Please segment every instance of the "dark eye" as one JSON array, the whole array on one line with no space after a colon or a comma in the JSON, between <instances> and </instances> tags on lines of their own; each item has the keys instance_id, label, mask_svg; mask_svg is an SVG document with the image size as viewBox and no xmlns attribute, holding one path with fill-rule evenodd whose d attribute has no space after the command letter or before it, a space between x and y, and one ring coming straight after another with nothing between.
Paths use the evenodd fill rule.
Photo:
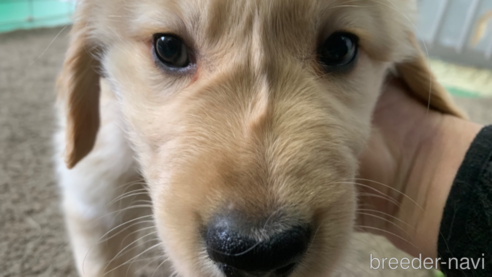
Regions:
<instances>
[{"instance_id":1,"label":"dark eye","mask_svg":"<svg viewBox=\"0 0 492 277\"><path fill-rule=\"evenodd\" d=\"M338 32L333 34L325 40L318 50L319 61L328 71L340 69L344 69L346 66L350 66L356 59L358 52L358 39L355 35L348 33L342 32Z\"/></svg>"},{"instance_id":2,"label":"dark eye","mask_svg":"<svg viewBox=\"0 0 492 277\"><path fill-rule=\"evenodd\" d=\"M154 49L156 55L161 62L168 67L173 68L184 68L190 65L190 61L189 52L186 46L183 41L179 38L175 36L171 35L165 35L156 35L154 38L155 42Z\"/></svg>"}]
</instances>

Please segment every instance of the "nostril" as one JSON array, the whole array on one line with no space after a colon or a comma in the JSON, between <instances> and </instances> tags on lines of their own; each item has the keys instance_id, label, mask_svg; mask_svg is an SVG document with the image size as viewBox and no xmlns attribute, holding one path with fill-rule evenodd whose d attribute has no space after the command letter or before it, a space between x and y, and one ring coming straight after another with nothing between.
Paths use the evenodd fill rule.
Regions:
<instances>
[{"instance_id":1,"label":"nostril","mask_svg":"<svg viewBox=\"0 0 492 277\"><path fill-rule=\"evenodd\" d=\"M277 276L286 276L291 273L306 251L310 241L311 235L310 228L305 226L295 226L289 229L270 236L267 240L263 240L259 241L250 237L242 234L229 222L225 224L212 225L208 227L206 235L207 252L211 260L221 265L221 268L227 276L237 276L237 274L229 275L225 271L235 272L238 270L244 272L253 273L272 272Z\"/></svg>"}]
</instances>

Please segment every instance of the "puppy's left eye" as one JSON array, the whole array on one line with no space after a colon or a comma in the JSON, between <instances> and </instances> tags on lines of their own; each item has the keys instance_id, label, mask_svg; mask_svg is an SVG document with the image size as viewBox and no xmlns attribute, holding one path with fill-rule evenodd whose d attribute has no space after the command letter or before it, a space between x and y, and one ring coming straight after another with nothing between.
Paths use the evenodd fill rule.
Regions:
<instances>
[{"instance_id":1,"label":"puppy's left eye","mask_svg":"<svg viewBox=\"0 0 492 277\"><path fill-rule=\"evenodd\" d=\"M188 49L184 43L181 39L175 36L171 35L163 35L156 35L154 38L155 42L154 49L156 55L161 62L166 66L170 68L184 68L190 65L190 60L189 53Z\"/></svg>"},{"instance_id":2,"label":"puppy's left eye","mask_svg":"<svg viewBox=\"0 0 492 277\"><path fill-rule=\"evenodd\" d=\"M318 53L319 61L327 71L331 71L339 69L343 69L352 64L356 59L358 52L358 38L354 35L349 33L343 32L337 32L328 37L319 48Z\"/></svg>"}]
</instances>

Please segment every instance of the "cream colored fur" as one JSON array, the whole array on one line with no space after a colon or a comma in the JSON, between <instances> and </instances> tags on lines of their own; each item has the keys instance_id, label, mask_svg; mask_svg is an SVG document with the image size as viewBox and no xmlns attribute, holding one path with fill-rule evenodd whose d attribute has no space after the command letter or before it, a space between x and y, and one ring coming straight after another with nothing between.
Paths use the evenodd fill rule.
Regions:
<instances>
[{"instance_id":1,"label":"cream colored fur","mask_svg":"<svg viewBox=\"0 0 492 277\"><path fill-rule=\"evenodd\" d=\"M101 243L100 239L119 223L152 214L164 252L178 275L185 277L218 277L222 274L207 257L200 229L215 212L224 207L241 210L253 217L267 216L281 209L286 212L285 224L301 219L316 223L316 235L300 267L295 270L294 277L330 276L342 254L354 224L357 195L352 183L357 173L357 157L364 148L371 129L371 115L386 76L393 68L423 104L440 111L461 116L444 89L437 84L427 67L413 35L412 21L414 4L411 0L215 0L173 1L169 0L83 0L78 6L66 60L59 82L60 131L57 135L57 163L68 229L80 275L86 277L119 276L131 275L130 263L124 263L136 253L117 254L134 240L137 224ZM341 74L324 74L316 61L316 49L323 39L340 30L351 32L360 38L360 56L352 72ZM154 62L151 55L152 36L157 33L178 34L196 53L197 65L192 74L178 75L165 73ZM121 217L119 210L131 201L124 198L115 205L113 200L128 190L126 184L145 178L152 209L130 209ZM133 196L145 198L142 188L137 186Z\"/></svg>"}]
</instances>

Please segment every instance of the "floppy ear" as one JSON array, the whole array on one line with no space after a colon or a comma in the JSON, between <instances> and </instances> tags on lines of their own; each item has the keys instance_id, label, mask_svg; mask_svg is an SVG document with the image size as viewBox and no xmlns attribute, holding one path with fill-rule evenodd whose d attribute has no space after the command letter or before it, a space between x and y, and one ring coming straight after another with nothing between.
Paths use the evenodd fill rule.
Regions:
<instances>
[{"instance_id":1,"label":"floppy ear","mask_svg":"<svg viewBox=\"0 0 492 277\"><path fill-rule=\"evenodd\" d=\"M458 107L455 104L449 93L439 84L427 64L427 62L414 34L410 39L414 52L410 59L396 65L396 68L398 76L408 87L414 96L432 109L439 111L443 113L449 114L463 118L467 117L465 113Z\"/></svg>"},{"instance_id":2,"label":"floppy ear","mask_svg":"<svg viewBox=\"0 0 492 277\"><path fill-rule=\"evenodd\" d=\"M78 19L73 26L70 35L71 39L64 63L62 71L58 79L58 97L61 103L64 105L66 118L66 138L65 161L68 168L72 168L91 151L94 145L99 127L99 97L100 89L99 85L100 77L98 71L101 64L96 56L100 54L96 45L91 39L90 33L90 29L87 19L86 6L80 5L78 12Z\"/></svg>"}]
</instances>

